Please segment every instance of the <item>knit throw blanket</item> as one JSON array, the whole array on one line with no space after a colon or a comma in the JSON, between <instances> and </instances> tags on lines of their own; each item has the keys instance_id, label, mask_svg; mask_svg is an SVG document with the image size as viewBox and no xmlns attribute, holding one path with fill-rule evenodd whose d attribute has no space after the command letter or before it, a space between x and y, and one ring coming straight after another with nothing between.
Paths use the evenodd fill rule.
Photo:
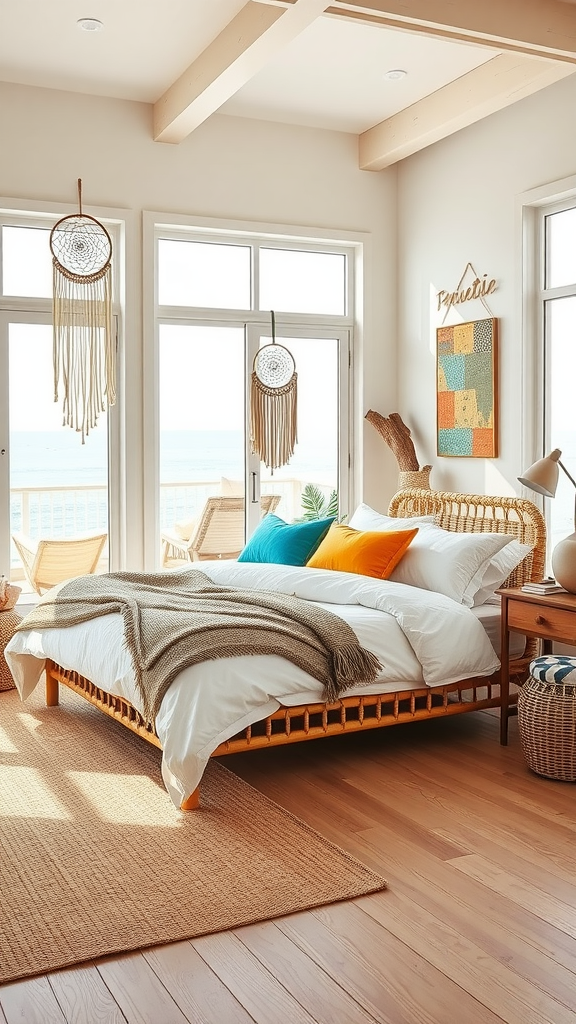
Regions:
<instances>
[{"instance_id":1,"label":"knit throw blanket","mask_svg":"<svg viewBox=\"0 0 576 1024\"><path fill-rule=\"evenodd\" d=\"M45 595L35 610L29 613L16 628L22 630L68 627L95 617L116 613L123 616L125 642L132 658L136 683L141 698L144 718L153 723L164 695L177 674L187 667L205 660L234 656L272 654L286 658L324 684L323 700L333 703L347 687L373 682L381 666L376 656L361 647L351 627L337 616L298 598L265 591L221 587L215 584L200 570L148 574L124 572L80 577Z\"/></svg>"}]
</instances>

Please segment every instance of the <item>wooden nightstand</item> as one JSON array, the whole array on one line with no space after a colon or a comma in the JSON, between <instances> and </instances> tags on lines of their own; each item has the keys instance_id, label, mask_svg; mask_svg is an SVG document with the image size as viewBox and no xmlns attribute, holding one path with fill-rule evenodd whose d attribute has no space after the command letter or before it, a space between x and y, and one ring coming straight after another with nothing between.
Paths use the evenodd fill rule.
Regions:
<instances>
[{"instance_id":1,"label":"wooden nightstand","mask_svg":"<svg viewBox=\"0 0 576 1024\"><path fill-rule=\"evenodd\" d=\"M525 592L518 587L496 591L501 597L501 730L500 739L502 744L507 744L509 710L509 632L513 631L543 641L543 653L550 654L553 641L576 645L576 595L563 592L542 596Z\"/></svg>"}]
</instances>

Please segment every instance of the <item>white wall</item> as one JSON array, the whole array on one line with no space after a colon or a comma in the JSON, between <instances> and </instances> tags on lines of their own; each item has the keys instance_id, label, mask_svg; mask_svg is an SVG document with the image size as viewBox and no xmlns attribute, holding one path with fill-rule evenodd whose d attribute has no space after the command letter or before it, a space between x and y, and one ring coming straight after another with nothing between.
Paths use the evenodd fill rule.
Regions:
<instances>
[{"instance_id":1,"label":"white wall","mask_svg":"<svg viewBox=\"0 0 576 1024\"><path fill-rule=\"evenodd\" d=\"M358 458L363 459L364 499L381 507L392 490L397 468L375 431L362 418L369 407L387 413L396 409L396 299L395 249L396 168L378 174L358 170L357 139L351 135L215 115L179 146L153 143L151 133L152 110L148 105L0 83L0 195L17 199L67 203L76 208L76 178L82 178L85 207L120 207L136 212L137 236L140 230L140 211L144 209L199 216L371 233L370 257L365 284L364 332L359 407L356 414L359 430ZM128 446L127 473L130 531L127 541L127 565L137 567L141 557L142 466L140 457L142 432L141 293L141 266L135 259L129 283L129 322L132 335L128 340L127 390L125 411ZM135 254L139 253L139 237L135 239Z\"/></svg>"},{"instance_id":2,"label":"white wall","mask_svg":"<svg viewBox=\"0 0 576 1024\"><path fill-rule=\"evenodd\" d=\"M519 194L576 173L576 132L573 125L576 106L576 74L499 112L402 162L398 170L399 294L399 409L412 429L421 461L433 463L431 482L435 488L470 492L506 494L521 493L516 478L522 468L522 332L520 278ZM468 260L479 273L498 279L498 289L488 300L492 314L500 319L500 458L493 460L466 458L440 458L436 457L435 332L444 313L438 314L432 293L455 288ZM464 321L489 315L479 301L457 307Z\"/></svg>"}]
</instances>

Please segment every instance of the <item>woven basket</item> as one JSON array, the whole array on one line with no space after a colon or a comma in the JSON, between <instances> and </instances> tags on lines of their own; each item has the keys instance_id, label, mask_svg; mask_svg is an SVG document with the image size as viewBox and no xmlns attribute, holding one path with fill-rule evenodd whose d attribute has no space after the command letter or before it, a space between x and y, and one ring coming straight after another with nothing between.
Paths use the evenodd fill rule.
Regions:
<instances>
[{"instance_id":1,"label":"woven basket","mask_svg":"<svg viewBox=\"0 0 576 1024\"><path fill-rule=\"evenodd\" d=\"M427 489L430 487L429 478L432 467L428 465L420 469L413 471L399 471L398 488L400 490L407 488L420 488Z\"/></svg>"},{"instance_id":2,"label":"woven basket","mask_svg":"<svg viewBox=\"0 0 576 1024\"><path fill-rule=\"evenodd\" d=\"M12 610L0 611L0 691L5 691L15 688L14 682L4 656L4 649L13 635L16 627L22 618L19 614Z\"/></svg>"},{"instance_id":3,"label":"woven basket","mask_svg":"<svg viewBox=\"0 0 576 1024\"><path fill-rule=\"evenodd\" d=\"M563 781L576 781L576 684L556 684L537 680L530 676L520 689L518 696L518 721L523 752L528 765L536 774Z\"/></svg>"}]
</instances>

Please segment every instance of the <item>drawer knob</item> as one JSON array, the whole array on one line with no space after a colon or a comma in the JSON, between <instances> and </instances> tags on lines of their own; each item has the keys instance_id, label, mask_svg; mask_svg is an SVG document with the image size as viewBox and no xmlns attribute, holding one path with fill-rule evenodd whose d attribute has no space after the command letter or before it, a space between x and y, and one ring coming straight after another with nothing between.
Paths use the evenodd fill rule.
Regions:
<instances>
[{"instance_id":1,"label":"drawer knob","mask_svg":"<svg viewBox=\"0 0 576 1024\"><path fill-rule=\"evenodd\" d=\"M546 619L541 615L537 615L535 620L536 624L540 625L544 625L546 623Z\"/></svg>"}]
</instances>

